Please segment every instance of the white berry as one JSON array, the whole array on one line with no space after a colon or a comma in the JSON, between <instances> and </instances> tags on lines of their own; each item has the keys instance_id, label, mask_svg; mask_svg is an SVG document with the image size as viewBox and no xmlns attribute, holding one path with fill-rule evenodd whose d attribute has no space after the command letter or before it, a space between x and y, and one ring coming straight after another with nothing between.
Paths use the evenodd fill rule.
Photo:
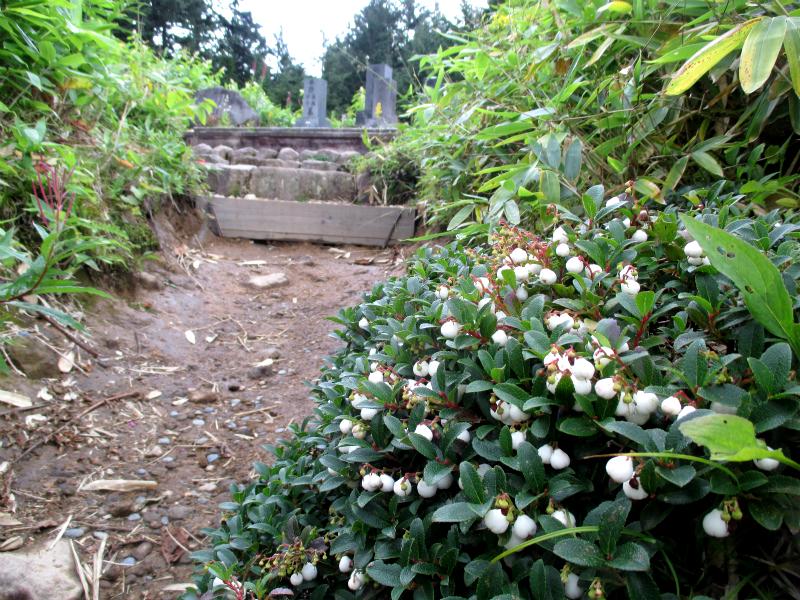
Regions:
<instances>
[{"instance_id":1,"label":"white berry","mask_svg":"<svg viewBox=\"0 0 800 600\"><path fill-rule=\"evenodd\" d=\"M375 473L367 473L362 479L362 488L366 491L372 492L376 491L381 488L381 483L380 476Z\"/></svg>"},{"instance_id":2,"label":"white berry","mask_svg":"<svg viewBox=\"0 0 800 600\"><path fill-rule=\"evenodd\" d=\"M315 579L317 575L317 568L314 564L310 563L306 563L303 567L301 571L302 578L306 581L311 581Z\"/></svg>"},{"instance_id":3,"label":"white berry","mask_svg":"<svg viewBox=\"0 0 800 600\"><path fill-rule=\"evenodd\" d=\"M380 371L375 371L371 373L370 373L368 377L368 380L373 383L380 383L384 381L384 377L382 372Z\"/></svg>"},{"instance_id":4,"label":"white berry","mask_svg":"<svg viewBox=\"0 0 800 600\"><path fill-rule=\"evenodd\" d=\"M524 282L528 280L530 274L528 268L522 265L514 267L513 272L514 270L515 277L518 282Z\"/></svg>"},{"instance_id":5,"label":"white berry","mask_svg":"<svg viewBox=\"0 0 800 600\"><path fill-rule=\"evenodd\" d=\"M612 480L617 483L624 483L630 480L634 473L633 459L629 456L617 456L610 459L606 464L605 468L607 473Z\"/></svg>"},{"instance_id":6,"label":"white berry","mask_svg":"<svg viewBox=\"0 0 800 600\"><path fill-rule=\"evenodd\" d=\"M558 256L563 258L569 256L571 251L570 246L566 243L562 242L557 245L556 249L556 253Z\"/></svg>"},{"instance_id":7,"label":"white berry","mask_svg":"<svg viewBox=\"0 0 800 600\"><path fill-rule=\"evenodd\" d=\"M533 536L537 530L537 526L534 520L527 515L521 513L514 522L512 529L512 534L523 540Z\"/></svg>"},{"instance_id":8,"label":"white berry","mask_svg":"<svg viewBox=\"0 0 800 600\"><path fill-rule=\"evenodd\" d=\"M512 445L513 450L517 450L523 441L525 441L525 433L521 431L516 431L511 433L511 437Z\"/></svg>"},{"instance_id":9,"label":"white berry","mask_svg":"<svg viewBox=\"0 0 800 600\"><path fill-rule=\"evenodd\" d=\"M539 281L546 285L551 285L557 282L557 274L550 269L546 268L539 273Z\"/></svg>"},{"instance_id":10,"label":"white berry","mask_svg":"<svg viewBox=\"0 0 800 600\"><path fill-rule=\"evenodd\" d=\"M692 413L696 411L696 407L689 405L687 405L682 408L680 412L677 416L676 420L680 420Z\"/></svg>"},{"instance_id":11,"label":"white berry","mask_svg":"<svg viewBox=\"0 0 800 600\"><path fill-rule=\"evenodd\" d=\"M509 523L505 515L501 509L493 509L488 512L484 518L484 523L489 530L498 535L505 533L509 526Z\"/></svg>"},{"instance_id":12,"label":"white berry","mask_svg":"<svg viewBox=\"0 0 800 600\"><path fill-rule=\"evenodd\" d=\"M352 572L352 573L348 581L348 587L351 591L355 591L359 590L363 586L365 582L364 575L360 571L356 570Z\"/></svg>"},{"instance_id":13,"label":"white berry","mask_svg":"<svg viewBox=\"0 0 800 600\"><path fill-rule=\"evenodd\" d=\"M600 397L604 399L611 399L615 397L616 393L614 379L609 377L598 380L595 384L595 393Z\"/></svg>"},{"instance_id":14,"label":"white berry","mask_svg":"<svg viewBox=\"0 0 800 600\"><path fill-rule=\"evenodd\" d=\"M685 255L689 258L701 258L703 255L703 249L697 241L691 241L684 246L684 251Z\"/></svg>"},{"instance_id":15,"label":"white berry","mask_svg":"<svg viewBox=\"0 0 800 600\"><path fill-rule=\"evenodd\" d=\"M681 412L682 406L680 401L676 396L671 396L664 399L661 403L661 408L662 412L666 415L673 416L677 416Z\"/></svg>"},{"instance_id":16,"label":"white berry","mask_svg":"<svg viewBox=\"0 0 800 600\"><path fill-rule=\"evenodd\" d=\"M647 241L649 235L643 230L639 229L634 232L631 236L631 240L637 243L641 243Z\"/></svg>"},{"instance_id":17,"label":"white berry","mask_svg":"<svg viewBox=\"0 0 800 600\"><path fill-rule=\"evenodd\" d=\"M496 330L491 337L492 341L502 347L506 345L508 341L508 336L504 330Z\"/></svg>"},{"instance_id":18,"label":"white berry","mask_svg":"<svg viewBox=\"0 0 800 600\"><path fill-rule=\"evenodd\" d=\"M595 373L595 368L592 363L584 358L580 357L575 360L571 369L572 374L577 377L583 379L591 379Z\"/></svg>"},{"instance_id":19,"label":"white berry","mask_svg":"<svg viewBox=\"0 0 800 600\"><path fill-rule=\"evenodd\" d=\"M443 285L438 288L437 293L437 297L442 300L446 300L449 296L450 291L448 287Z\"/></svg>"},{"instance_id":20,"label":"white berry","mask_svg":"<svg viewBox=\"0 0 800 600\"><path fill-rule=\"evenodd\" d=\"M339 562L338 567L341 573L347 573L352 570L353 562L349 556L345 555L340 558Z\"/></svg>"},{"instance_id":21,"label":"white berry","mask_svg":"<svg viewBox=\"0 0 800 600\"><path fill-rule=\"evenodd\" d=\"M567 598L571 600L578 599L583 596L584 590L579 584L579 577L574 573L569 573L564 584L564 592Z\"/></svg>"},{"instance_id":22,"label":"white berry","mask_svg":"<svg viewBox=\"0 0 800 600\"><path fill-rule=\"evenodd\" d=\"M436 374L440 365L440 361L432 360L428 363L428 367L429 375L432 377Z\"/></svg>"},{"instance_id":23,"label":"white berry","mask_svg":"<svg viewBox=\"0 0 800 600\"><path fill-rule=\"evenodd\" d=\"M780 466L780 462L778 460L771 458L763 458L754 460L755 466L760 469L766 471L772 471L776 469ZM772 451L774 449L768 446L768 450Z\"/></svg>"},{"instance_id":24,"label":"white berry","mask_svg":"<svg viewBox=\"0 0 800 600\"><path fill-rule=\"evenodd\" d=\"M570 457L562 450L560 448L556 448L553 452L550 461L550 465L553 469L557 470L561 470L568 467L571 461Z\"/></svg>"},{"instance_id":25,"label":"white berry","mask_svg":"<svg viewBox=\"0 0 800 600\"><path fill-rule=\"evenodd\" d=\"M413 489L412 485L407 478L404 477L394 482L393 491L397 496L402 497L408 496L412 493Z\"/></svg>"},{"instance_id":26,"label":"white berry","mask_svg":"<svg viewBox=\"0 0 800 600\"><path fill-rule=\"evenodd\" d=\"M524 249L517 247L510 253L509 257L513 263L518 264L522 264L528 260L528 253Z\"/></svg>"},{"instance_id":27,"label":"white berry","mask_svg":"<svg viewBox=\"0 0 800 600\"><path fill-rule=\"evenodd\" d=\"M552 446L548 444L538 447L537 452L542 461L543 464L547 465L551 464L551 460L554 452L554 450Z\"/></svg>"},{"instance_id":28,"label":"white berry","mask_svg":"<svg viewBox=\"0 0 800 600\"><path fill-rule=\"evenodd\" d=\"M523 286L519 286L516 290L515 293L517 298L520 302L524 302L529 296L527 289Z\"/></svg>"},{"instance_id":29,"label":"white berry","mask_svg":"<svg viewBox=\"0 0 800 600\"><path fill-rule=\"evenodd\" d=\"M342 434L349 434L352 430L353 426L353 422L349 419L343 419L339 424L339 429Z\"/></svg>"},{"instance_id":30,"label":"white berry","mask_svg":"<svg viewBox=\"0 0 800 600\"><path fill-rule=\"evenodd\" d=\"M362 408L360 412L361 419L365 421L370 421L378 414L378 409L368 408Z\"/></svg>"},{"instance_id":31,"label":"white berry","mask_svg":"<svg viewBox=\"0 0 800 600\"><path fill-rule=\"evenodd\" d=\"M568 236L566 232L563 227L559 226L554 231L552 237L552 241L555 243L564 243L568 242Z\"/></svg>"},{"instance_id":32,"label":"white berry","mask_svg":"<svg viewBox=\"0 0 800 600\"><path fill-rule=\"evenodd\" d=\"M729 534L728 525L722 518L722 512L718 509L714 509L704 516L702 523L703 528L706 534L712 537L721 538L727 537Z\"/></svg>"},{"instance_id":33,"label":"white berry","mask_svg":"<svg viewBox=\"0 0 800 600\"><path fill-rule=\"evenodd\" d=\"M593 279L599 275L603 272L603 268L599 265L595 264L590 264L585 267L586 274L589 278Z\"/></svg>"},{"instance_id":34,"label":"white berry","mask_svg":"<svg viewBox=\"0 0 800 600\"><path fill-rule=\"evenodd\" d=\"M384 473L380 475L380 490L385 493L392 492L395 481L390 475Z\"/></svg>"},{"instance_id":35,"label":"white berry","mask_svg":"<svg viewBox=\"0 0 800 600\"><path fill-rule=\"evenodd\" d=\"M426 498L430 498L434 496L438 490L438 487L435 485L431 485L427 484L424 480L420 480L417 484L417 492L421 497Z\"/></svg>"},{"instance_id":36,"label":"white berry","mask_svg":"<svg viewBox=\"0 0 800 600\"><path fill-rule=\"evenodd\" d=\"M641 483L638 479L632 479L623 483L622 488L624 493L629 499L637 501L638 500L643 500L649 496L648 492L643 487ZM630 481L636 481L638 487L633 487Z\"/></svg>"},{"instance_id":37,"label":"white berry","mask_svg":"<svg viewBox=\"0 0 800 600\"><path fill-rule=\"evenodd\" d=\"M470 430L465 430L458 434L457 439L463 442L468 443L471 441L471 435L469 431Z\"/></svg>"},{"instance_id":38,"label":"white berry","mask_svg":"<svg viewBox=\"0 0 800 600\"><path fill-rule=\"evenodd\" d=\"M413 372L416 377L427 377L429 373L429 365L427 361L421 360L423 361L418 361L414 364L412 368Z\"/></svg>"},{"instance_id":39,"label":"white berry","mask_svg":"<svg viewBox=\"0 0 800 600\"><path fill-rule=\"evenodd\" d=\"M441 329L441 335L447 339L451 339L455 338L458 334L460 330L460 324L455 321L449 320L442 324Z\"/></svg>"},{"instance_id":40,"label":"white berry","mask_svg":"<svg viewBox=\"0 0 800 600\"><path fill-rule=\"evenodd\" d=\"M592 385L590 380L581 378L575 375L571 378L573 386L574 393L578 395L586 395L590 393L592 389Z\"/></svg>"},{"instance_id":41,"label":"white berry","mask_svg":"<svg viewBox=\"0 0 800 600\"><path fill-rule=\"evenodd\" d=\"M362 317L358 322L358 326L363 329L368 329L369 325L369 322L366 317Z\"/></svg>"},{"instance_id":42,"label":"white berry","mask_svg":"<svg viewBox=\"0 0 800 600\"><path fill-rule=\"evenodd\" d=\"M420 424L416 426L414 433L420 435L429 441L432 441L433 437L433 433L428 426L423 424Z\"/></svg>"},{"instance_id":43,"label":"white berry","mask_svg":"<svg viewBox=\"0 0 800 600\"><path fill-rule=\"evenodd\" d=\"M301 573L298 572L293 574L290 577L290 582L292 586L298 586L302 584L303 582L303 577Z\"/></svg>"},{"instance_id":44,"label":"white berry","mask_svg":"<svg viewBox=\"0 0 800 600\"><path fill-rule=\"evenodd\" d=\"M569 273L576 274L581 273L584 269L584 263L580 257L575 256L570 258L566 263L566 269Z\"/></svg>"},{"instance_id":45,"label":"white berry","mask_svg":"<svg viewBox=\"0 0 800 600\"><path fill-rule=\"evenodd\" d=\"M632 296L636 296L639 292L641 287L637 280L631 279L626 279L621 283L620 287L622 292L628 295Z\"/></svg>"},{"instance_id":46,"label":"white berry","mask_svg":"<svg viewBox=\"0 0 800 600\"><path fill-rule=\"evenodd\" d=\"M560 509L553 512L551 516L561 523L566 527L570 528L576 526L576 519L572 513L565 509Z\"/></svg>"}]
</instances>

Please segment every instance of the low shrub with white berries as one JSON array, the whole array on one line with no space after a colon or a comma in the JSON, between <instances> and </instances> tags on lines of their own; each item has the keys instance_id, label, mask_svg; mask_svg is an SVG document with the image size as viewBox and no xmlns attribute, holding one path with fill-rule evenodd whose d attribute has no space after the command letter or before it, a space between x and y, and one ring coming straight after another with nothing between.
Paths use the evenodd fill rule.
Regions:
<instances>
[{"instance_id":1,"label":"low shrub with white berries","mask_svg":"<svg viewBox=\"0 0 800 600\"><path fill-rule=\"evenodd\" d=\"M197 554L207 570L196 578L200 592L210 589L213 579L243 581L260 590L294 587L313 598L599 598L720 597L734 584L729 571L781 548L788 565L798 557L790 539L800 530L800 479L771 447L791 455L800 430L796 356L777 334L751 317L752 301L712 265L716 256L687 234L674 207L653 213L626 193L604 200L600 187L588 191L583 217L556 206L548 209L546 228L538 235L510 226L498 229L483 247L420 248L405 276L378 284L359 307L342 310L337 319L344 348L333 356L313 390L318 407L309 422L291 425L289 438L274 447L275 462L257 466L259 480L234 490L220 528L209 533L214 548ZM796 294L797 225L779 224L777 212L751 218L729 205L724 214L701 208L692 212L699 220L722 225L767 254ZM691 426L710 416L747 422L758 451L721 463Z\"/></svg>"}]
</instances>

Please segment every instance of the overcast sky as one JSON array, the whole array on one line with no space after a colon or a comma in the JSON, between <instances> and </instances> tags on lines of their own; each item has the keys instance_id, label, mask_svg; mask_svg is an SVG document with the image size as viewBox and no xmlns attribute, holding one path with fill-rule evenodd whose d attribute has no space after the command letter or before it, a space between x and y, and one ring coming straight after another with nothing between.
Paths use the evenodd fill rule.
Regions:
<instances>
[{"instance_id":1,"label":"overcast sky","mask_svg":"<svg viewBox=\"0 0 800 600\"><path fill-rule=\"evenodd\" d=\"M271 45L274 35L282 29L284 39L292 56L305 67L309 75L321 76L321 65L319 59L323 52L323 43L325 39L332 41L345 32L355 16L370 0L240 0L240 10L251 12L255 21L262 26L262 33ZM438 3L441 12L452 20L460 15L461 0L417 0L418 5L431 9ZM486 0L468 0L471 5L486 7Z\"/></svg>"}]
</instances>

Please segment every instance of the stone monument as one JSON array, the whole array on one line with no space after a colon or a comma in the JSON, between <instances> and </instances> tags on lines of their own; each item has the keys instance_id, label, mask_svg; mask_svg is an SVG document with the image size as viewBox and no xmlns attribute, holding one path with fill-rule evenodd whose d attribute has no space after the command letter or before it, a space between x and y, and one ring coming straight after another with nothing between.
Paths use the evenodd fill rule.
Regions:
<instances>
[{"instance_id":1,"label":"stone monument","mask_svg":"<svg viewBox=\"0 0 800 600\"><path fill-rule=\"evenodd\" d=\"M198 104L207 99L212 100L216 105L208 118L207 125L211 126L218 125L223 119L223 115L227 115L233 127L247 124L258 125L259 121L259 116L249 105L239 93L217 86L210 88L206 88L198 91L195 96L195 100Z\"/></svg>"},{"instance_id":2,"label":"stone monument","mask_svg":"<svg viewBox=\"0 0 800 600\"><path fill-rule=\"evenodd\" d=\"M327 118L327 81L321 78L307 77L304 80L303 113L301 118L296 121L294 127L312 127L316 128L332 126Z\"/></svg>"},{"instance_id":3,"label":"stone monument","mask_svg":"<svg viewBox=\"0 0 800 600\"><path fill-rule=\"evenodd\" d=\"M396 110L396 102L397 90L396 83L392 78L392 68L385 64L370 64L367 69L366 84L365 110L357 115L356 124L369 127L384 128L392 128L398 121Z\"/></svg>"}]
</instances>

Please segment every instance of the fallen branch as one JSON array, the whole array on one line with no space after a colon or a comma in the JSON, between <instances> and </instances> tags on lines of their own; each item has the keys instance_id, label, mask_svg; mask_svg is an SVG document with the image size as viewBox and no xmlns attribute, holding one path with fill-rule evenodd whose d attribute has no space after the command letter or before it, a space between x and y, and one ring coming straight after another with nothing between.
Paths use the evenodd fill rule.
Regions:
<instances>
[{"instance_id":1,"label":"fallen branch","mask_svg":"<svg viewBox=\"0 0 800 600\"><path fill-rule=\"evenodd\" d=\"M68 339L83 349L95 358L100 358L100 354L94 349L64 328L53 319L46 315L40 315L44 320Z\"/></svg>"}]
</instances>

